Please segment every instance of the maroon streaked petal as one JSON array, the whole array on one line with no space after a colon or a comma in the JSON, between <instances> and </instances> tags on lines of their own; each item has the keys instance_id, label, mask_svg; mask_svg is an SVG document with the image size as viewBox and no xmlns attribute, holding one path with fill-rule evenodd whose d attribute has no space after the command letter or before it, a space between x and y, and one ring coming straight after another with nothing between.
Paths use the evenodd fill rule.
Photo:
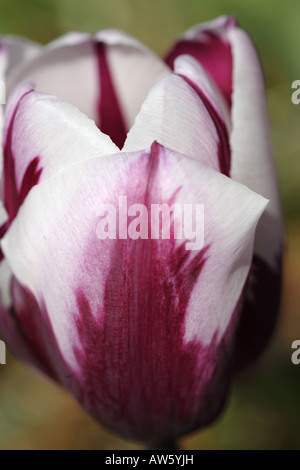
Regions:
<instances>
[{"instance_id":1,"label":"maroon streaked petal","mask_svg":"<svg viewBox=\"0 0 300 470\"><path fill-rule=\"evenodd\" d=\"M100 133L95 124L79 111L72 106L60 101L56 97L35 92L30 84L25 82L15 89L7 105L4 134L4 172L3 176L4 202L11 222L17 214L20 206L33 186L46 179L76 161L91 158L107 153L113 153L118 149L105 134Z\"/></svg>"},{"instance_id":2,"label":"maroon streaked petal","mask_svg":"<svg viewBox=\"0 0 300 470\"><path fill-rule=\"evenodd\" d=\"M223 17L210 23L206 23L193 28L187 32L185 36L177 42L171 51L167 55L165 59L166 63L172 68L174 67L174 61L178 56L186 54L190 55L196 59L206 70L222 92L227 101L229 106L231 106L232 83L232 57L231 46L226 37L226 29L237 26L233 18L229 18Z\"/></svg>"},{"instance_id":3,"label":"maroon streaked petal","mask_svg":"<svg viewBox=\"0 0 300 470\"><path fill-rule=\"evenodd\" d=\"M265 348L273 334L275 328L279 310L281 294L282 274L282 258L278 259L276 268L270 268L267 263L256 255L254 255L249 277L247 284L245 300L241 314L240 323L237 336L237 343L236 366L237 371L241 370L255 361Z\"/></svg>"},{"instance_id":4,"label":"maroon streaked petal","mask_svg":"<svg viewBox=\"0 0 300 470\"><path fill-rule=\"evenodd\" d=\"M29 164L26 169L25 173L23 177L20 191L19 196L19 205L21 205L32 187L38 184L42 172L42 168L39 167L40 163L40 159L39 157L35 157Z\"/></svg>"},{"instance_id":5,"label":"maroon streaked petal","mask_svg":"<svg viewBox=\"0 0 300 470\"><path fill-rule=\"evenodd\" d=\"M106 134L109 135L113 142L121 149L123 146L127 135L127 131L121 109L111 75L107 57L107 47L105 43L101 42L95 42L95 49L98 63L101 89L100 96L98 100L98 112L99 116L97 122L99 129Z\"/></svg>"},{"instance_id":6,"label":"maroon streaked petal","mask_svg":"<svg viewBox=\"0 0 300 470\"><path fill-rule=\"evenodd\" d=\"M117 121L120 121L120 114L125 126L126 131L131 128L139 111L151 88L164 77L171 74L170 68L152 51L135 39L128 35L117 30L111 29L98 32L92 40L104 45L105 51L101 50L101 56L105 63L104 68L105 75L109 78L109 86L105 85L105 88L111 88L115 95L118 107L121 111L117 117ZM101 81L102 73L100 73L100 83L99 98L107 102L107 97L102 92L102 85ZM106 110L111 113L114 111L109 109L107 104ZM100 72L104 69L98 61L100 68Z\"/></svg>"},{"instance_id":7,"label":"maroon streaked petal","mask_svg":"<svg viewBox=\"0 0 300 470\"><path fill-rule=\"evenodd\" d=\"M38 183L42 170L39 166L39 157L35 157L28 165L23 176L20 190L18 190L16 172L16 162L12 147L13 130L16 116L18 109L23 98L27 95L32 92L32 89L25 89L23 94L19 98L15 106L14 111L11 117L5 134L4 149L4 165L3 169L4 173L3 175L4 183L4 203L9 216L10 223L13 220L17 213L20 206L31 188Z\"/></svg>"},{"instance_id":8,"label":"maroon streaked petal","mask_svg":"<svg viewBox=\"0 0 300 470\"><path fill-rule=\"evenodd\" d=\"M160 244L156 241L147 246L147 240L141 240L136 247L135 241L119 244L105 285L104 302L104 324L94 315L84 292L79 289L76 293L78 306L76 324L81 345L75 349L77 360L83 372L77 399L105 425L129 437L150 441L159 441L185 433L209 423L216 417L223 405L230 380L231 358L234 329L233 323L219 342L217 331L210 344L206 346L195 340L183 345L184 322L191 291L197 281L201 282L201 272L210 250L204 250L191 260L182 246L176 249L174 241L169 244L162 257ZM136 265L134 278L125 270ZM146 271L145 266L151 266L151 275ZM131 293L136 292L134 302Z\"/></svg>"},{"instance_id":9,"label":"maroon streaked petal","mask_svg":"<svg viewBox=\"0 0 300 470\"><path fill-rule=\"evenodd\" d=\"M25 357L20 350L19 355L51 378L57 380L56 370L58 363L55 368L53 365L57 349L56 342L47 315L43 314L34 297L29 291L21 286L15 278L12 278L12 283L11 287L13 304L8 313L9 321L15 325L11 327L16 330L16 334L20 336L21 340L27 349L28 357ZM12 338L10 341L13 351L15 347L18 354L18 342Z\"/></svg>"},{"instance_id":10,"label":"maroon streaked petal","mask_svg":"<svg viewBox=\"0 0 300 470\"><path fill-rule=\"evenodd\" d=\"M128 35L115 30L105 30L93 35L76 32L69 33L56 40L44 47L38 55L21 66L11 75L8 85L8 95L22 81L29 79L34 81L37 91L53 94L62 100L72 104L100 125L108 135L112 135L113 139L120 146L123 141L151 87L164 76L171 73L169 67L157 56L143 45Z\"/></svg>"},{"instance_id":11,"label":"maroon streaked petal","mask_svg":"<svg viewBox=\"0 0 300 470\"><path fill-rule=\"evenodd\" d=\"M230 177L230 153L229 134L227 126L221 112L225 108L222 108L217 96L213 98L216 104L211 100L212 91L206 84L206 77L203 77L203 70L197 70L197 64L189 64L187 59L181 58L177 60L175 67L175 73L184 78L187 82L196 92L204 104L215 126L218 137L218 156L220 172Z\"/></svg>"},{"instance_id":12,"label":"maroon streaked petal","mask_svg":"<svg viewBox=\"0 0 300 470\"><path fill-rule=\"evenodd\" d=\"M147 148L156 140L161 144L175 151L206 164L219 172L218 148L219 141L216 127L206 106L196 90L185 79L175 73L162 80L152 88L137 117L135 123L128 133L124 147L122 151L129 152Z\"/></svg>"},{"instance_id":13,"label":"maroon streaked petal","mask_svg":"<svg viewBox=\"0 0 300 470\"><path fill-rule=\"evenodd\" d=\"M38 306L30 293L22 288L12 274L5 260L0 263L0 278L1 282L0 295L0 331L2 337L10 348L16 355L24 360L50 377L56 378L45 352L46 345L44 342L40 311Z\"/></svg>"},{"instance_id":14,"label":"maroon streaked petal","mask_svg":"<svg viewBox=\"0 0 300 470\"><path fill-rule=\"evenodd\" d=\"M173 50L174 57L179 53L189 53L194 57L198 49L196 44L199 43L199 50L201 54L206 44L213 46L211 39L207 39L207 32L225 43L231 52L231 60L226 59L226 51L224 56L227 64L232 68L230 75L232 86L232 94L230 143L231 149L230 174L231 178L246 185L251 189L269 199L270 203L258 224L254 248L255 259L259 259L263 262L270 273L279 273L275 276L266 276L266 280L273 277L276 290L281 276L278 261L281 256L283 245L283 230L282 213L273 154L270 141L269 121L268 116L264 80L260 60L249 36L230 18L222 17L212 22L197 26L188 31L183 38L184 48L179 51ZM271 332L278 312L278 302L274 302L270 293L269 304L269 313L273 308L273 318L268 314L270 328ZM252 294L262 306L256 305L252 317L256 319L257 311L262 312L265 302L259 292L260 287L256 283L257 287ZM256 336L261 337L258 331L252 338L254 350L253 357L257 355ZM191 51L183 50L191 42ZM251 304L248 300L246 308L249 313ZM203 62L203 66L209 71L209 66ZM264 321L261 329L267 330ZM224 62L221 57L220 66ZM228 168L225 161L223 167ZM261 334L266 337L266 345L268 335ZM208 51L214 53L208 46ZM250 317L250 313L245 316Z\"/></svg>"},{"instance_id":15,"label":"maroon streaked petal","mask_svg":"<svg viewBox=\"0 0 300 470\"><path fill-rule=\"evenodd\" d=\"M232 358L236 309L250 267L255 226L266 204L264 199L207 166L154 143L151 149L132 153L112 155L75 164L31 190L2 243L5 255L21 283L33 293L42 311L47 311L57 344L56 349L62 353L65 365L60 380L67 385L82 405L102 423L128 436L147 439L171 437L213 420L223 404L229 379L228 368ZM148 208L154 203L205 204L204 244L190 251L186 250L185 239L100 239L97 235L97 227L101 218L101 203L110 204L119 211L119 196L128 196L128 206L139 203ZM126 219L126 228L132 222ZM180 221L175 215L175 225Z\"/></svg>"},{"instance_id":16,"label":"maroon streaked petal","mask_svg":"<svg viewBox=\"0 0 300 470\"><path fill-rule=\"evenodd\" d=\"M13 353L19 358L26 362L49 378L66 386L70 386L73 382L72 374L69 367L67 367L63 357L57 345L57 341L54 335L53 330L48 313L42 300L40 307L31 292L20 284L13 276L5 261L0 264L1 287L0 298L0 333ZM10 300L7 299L7 295L3 291L4 283L10 291Z\"/></svg>"},{"instance_id":17,"label":"maroon streaked petal","mask_svg":"<svg viewBox=\"0 0 300 470\"><path fill-rule=\"evenodd\" d=\"M254 249L254 257L252 273L250 278L245 309L245 326L249 323L247 343L249 351L244 355L246 363L257 356L262 347L267 344L277 317L280 292L281 266L284 238L283 218L274 158L271 142L264 77L259 57L251 40L247 34L239 28L232 28L228 33L228 38L231 44L233 57L232 131L231 136L231 178L246 185L251 189L269 199L270 202L257 227ZM252 324L252 319L258 320ZM251 343L254 348L251 352Z\"/></svg>"},{"instance_id":18,"label":"maroon streaked petal","mask_svg":"<svg viewBox=\"0 0 300 470\"><path fill-rule=\"evenodd\" d=\"M2 150L3 119L2 108L2 104L6 103L6 102L11 90L11 77L17 69L37 55L41 49L41 46L24 38L9 36L0 36L0 81L1 79L0 88L0 147ZM1 149L0 156L3 158ZM2 164L1 166L0 165L2 171Z\"/></svg>"},{"instance_id":19,"label":"maroon streaked petal","mask_svg":"<svg viewBox=\"0 0 300 470\"><path fill-rule=\"evenodd\" d=\"M0 240L1 240L7 231L9 227L10 223L10 222L8 219L7 221L3 223L0 227ZM4 257L1 247L0 248L0 262L2 261Z\"/></svg>"},{"instance_id":20,"label":"maroon streaked petal","mask_svg":"<svg viewBox=\"0 0 300 470\"><path fill-rule=\"evenodd\" d=\"M76 106L90 118L95 119L97 115L96 99L98 95L99 85L99 80L96 61L92 41L92 35L85 33L69 33L42 48L39 53L21 65L10 74L10 78L7 87L8 96L19 83L29 79L35 83L37 91L53 94L59 98Z\"/></svg>"}]
</instances>

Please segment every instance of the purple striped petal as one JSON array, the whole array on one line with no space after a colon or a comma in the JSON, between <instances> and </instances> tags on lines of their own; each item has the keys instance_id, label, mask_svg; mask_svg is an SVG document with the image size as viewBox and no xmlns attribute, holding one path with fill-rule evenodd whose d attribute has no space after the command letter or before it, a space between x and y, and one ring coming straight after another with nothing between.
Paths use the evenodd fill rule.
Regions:
<instances>
[{"instance_id":1,"label":"purple striped petal","mask_svg":"<svg viewBox=\"0 0 300 470\"><path fill-rule=\"evenodd\" d=\"M276 321L279 308L283 243L283 220L273 153L271 144L264 78L259 58L251 40L245 32L238 28L228 30L228 38L232 46L233 64L232 129L231 138L232 160L232 178L246 185L251 189L269 199L270 203L258 224L254 249L254 258L246 294L245 312L242 321L240 338L241 354L240 364L249 362L257 357L267 343ZM242 344L250 344L246 352Z\"/></svg>"},{"instance_id":2,"label":"purple striped petal","mask_svg":"<svg viewBox=\"0 0 300 470\"><path fill-rule=\"evenodd\" d=\"M50 93L62 100L72 104L78 108L97 123L102 131L109 135L118 146L122 147L128 130L132 125L137 114L151 87L162 77L172 72L164 62L144 46L129 36L120 32L112 30L105 30L93 36L86 33L70 33L44 47L40 54L19 68L11 78L8 85L9 94L17 84L26 79L32 80L36 85L36 90L46 93Z\"/></svg>"},{"instance_id":3,"label":"purple striped petal","mask_svg":"<svg viewBox=\"0 0 300 470\"><path fill-rule=\"evenodd\" d=\"M166 57L166 63L172 68L174 68L174 61L178 56L187 54L195 58L201 64L218 86L227 101L229 106L231 105L232 83L232 60L231 46L226 36L226 29L236 26L236 20L231 17L221 17L216 20L206 23L190 29L175 45Z\"/></svg>"},{"instance_id":4,"label":"purple striped petal","mask_svg":"<svg viewBox=\"0 0 300 470\"><path fill-rule=\"evenodd\" d=\"M5 260L0 262L0 278L1 282L0 297L0 332L2 337L13 352L28 363L37 368L53 379L54 376L45 360L41 347L36 346L41 343L41 338L34 322L39 321L39 309L36 303L32 297L26 295L26 291L22 292L18 289L18 283L14 278ZM29 337L26 336L24 329L28 331ZM16 306L18 310L18 318L16 315Z\"/></svg>"},{"instance_id":5,"label":"purple striped petal","mask_svg":"<svg viewBox=\"0 0 300 470\"><path fill-rule=\"evenodd\" d=\"M0 149L1 147L0 154L1 158L0 171L2 175L2 136L4 123L2 105L6 103L7 99L10 80L13 73L17 69L25 62L38 54L41 46L37 44L27 40L10 36L0 36Z\"/></svg>"},{"instance_id":6,"label":"purple striped petal","mask_svg":"<svg viewBox=\"0 0 300 470\"><path fill-rule=\"evenodd\" d=\"M105 43L101 42L95 42L95 48L98 61L101 89L101 97L98 102L98 126L101 131L110 136L113 142L121 149L123 146L127 135L127 131L122 112L111 76L110 70L107 59L107 47Z\"/></svg>"},{"instance_id":7,"label":"purple striped petal","mask_svg":"<svg viewBox=\"0 0 300 470\"><path fill-rule=\"evenodd\" d=\"M230 175L230 152L229 136L230 124L229 111L218 92L218 89L214 87L201 66L189 56L178 57L175 63L175 73L184 78L190 86L194 89L205 106L215 126L218 138L218 159L220 172L228 176Z\"/></svg>"},{"instance_id":8,"label":"purple striped petal","mask_svg":"<svg viewBox=\"0 0 300 470\"><path fill-rule=\"evenodd\" d=\"M60 101L54 97L35 92L30 84L24 83L15 89L7 106L4 133L4 173L3 177L4 199L5 206L11 222L13 220L31 188L74 162L116 152L117 148L106 135L99 132L94 123L72 106Z\"/></svg>"},{"instance_id":9,"label":"purple striped petal","mask_svg":"<svg viewBox=\"0 0 300 470\"><path fill-rule=\"evenodd\" d=\"M230 159L228 157L228 143L224 125L220 119L218 110L214 104L212 115L218 130L218 137L222 147L220 163L220 170L230 174L231 178L246 185L251 189L269 199L270 203L259 223L256 236L254 251L255 256L246 292L245 315L245 325L241 325L240 345L243 350L239 355L247 363L260 353L273 331L279 308L283 241L283 224L276 173L271 145L264 79L258 55L248 35L238 27L232 18L222 17L216 20L190 29L169 55L168 62L174 64L174 59L182 54L188 54L197 59L211 76L227 98L231 100ZM241 345L252 343L253 347L245 348ZM178 62L180 57L175 60L175 70ZM194 82L189 75L188 80ZM214 117L214 109L218 115ZM246 348L249 356L247 360Z\"/></svg>"},{"instance_id":10,"label":"purple striped petal","mask_svg":"<svg viewBox=\"0 0 300 470\"><path fill-rule=\"evenodd\" d=\"M16 215L20 206L31 188L38 183L42 170L39 166L39 156L34 157L28 165L24 173L19 190L17 186L16 176L15 159L12 149L12 143L13 127L20 102L27 94L32 92L31 88L23 87L26 89L22 90L18 101L7 127L4 145L4 168L3 166L4 174L4 203L9 216L10 221L12 221Z\"/></svg>"},{"instance_id":11,"label":"purple striped petal","mask_svg":"<svg viewBox=\"0 0 300 470\"><path fill-rule=\"evenodd\" d=\"M207 105L203 101L197 89L189 84L187 79L173 73L162 80L152 88L137 117L135 123L129 132L124 146L123 151L136 151L140 149L149 147L154 140L171 149L202 162L219 171L219 161L218 157L219 141L218 132Z\"/></svg>"},{"instance_id":12,"label":"purple striped petal","mask_svg":"<svg viewBox=\"0 0 300 470\"><path fill-rule=\"evenodd\" d=\"M2 243L4 253L19 281L37 300L46 330L51 327L57 342L57 349L68 372L60 380L69 387L81 404L102 423L127 436L149 440L170 438L211 421L221 409L227 390L239 302L251 262L255 226L267 202L262 197L199 162L164 148L154 142L150 151L112 155L75 164L31 190ZM120 217L119 196L127 196L128 205L141 204L149 210L152 204L205 204L204 245L191 251L185 249L187 240L137 238L100 239L97 230L102 213L101 204L112 204ZM132 222L131 218L124 224L128 231ZM180 221L175 213L175 228ZM142 233L149 229L149 220Z\"/></svg>"}]
</instances>

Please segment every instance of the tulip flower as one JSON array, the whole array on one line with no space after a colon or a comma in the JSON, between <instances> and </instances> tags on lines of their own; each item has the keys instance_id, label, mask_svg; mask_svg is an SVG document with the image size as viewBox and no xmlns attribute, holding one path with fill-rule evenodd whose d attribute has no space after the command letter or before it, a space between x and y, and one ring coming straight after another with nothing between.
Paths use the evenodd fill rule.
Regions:
<instances>
[{"instance_id":1,"label":"tulip flower","mask_svg":"<svg viewBox=\"0 0 300 470\"><path fill-rule=\"evenodd\" d=\"M275 170L270 142L263 77L257 54L247 34L238 27L232 18L222 17L189 30L175 45L164 61L133 38L112 29L95 34L71 33L44 47L12 38L1 38L0 59L8 97L3 125L2 238L0 327L3 337L17 355L68 389L82 406L103 425L127 437L162 446L181 435L212 422L219 414L225 401L235 364L243 366L258 355L270 335L277 312L282 244L282 224ZM169 211L170 236L161 236L157 226L153 228L152 208ZM185 228L197 230L192 212L186 214L187 208L201 208L203 243L193 244ZM185 226L182 230L180 216L185 217ZM183 212L171 211L174 206Z\"/></svg>"}]
</instances>

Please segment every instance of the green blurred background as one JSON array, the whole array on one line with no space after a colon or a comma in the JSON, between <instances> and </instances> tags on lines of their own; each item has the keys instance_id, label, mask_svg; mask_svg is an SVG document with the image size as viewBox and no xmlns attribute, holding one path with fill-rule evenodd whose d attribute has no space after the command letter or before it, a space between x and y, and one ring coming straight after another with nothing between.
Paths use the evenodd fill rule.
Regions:
<instances>
[{"instance_id":1,"label":"green blurred background","mask_svg":"<svg viewBox=\"0 0 300 470\"><path fill-rule=\"evenodd\" d=\"M300 106L291 104L291 82L300 78L300 61L298 49L300 42L300 2L296 0L275 0L263 2L256 0L94 0L0 0L0 34L11 34L22 35L40 42L45 43L70 30L83 30L93 32L103 28L114 27L122 29L135 36L162 56L177 36L194 24L211 19L222 14L233 14L238 18L240 25L250 33L260 53L265 71L273 140L280 183L286 224L287 242L285 261L284 287L280 321L273 342L259 363L236 381L233 387L231 398L224 412L216 423L210 427L181 439L180 446L185 449L300 449L300 365L293 365L291 361L291 342L300 338L300 174ZM136 443L120 439L103 429L80 409L67 393L41 377L9 355L5 366L0 366L0 449L140 449Z\"/></svg>"}]
</instances>

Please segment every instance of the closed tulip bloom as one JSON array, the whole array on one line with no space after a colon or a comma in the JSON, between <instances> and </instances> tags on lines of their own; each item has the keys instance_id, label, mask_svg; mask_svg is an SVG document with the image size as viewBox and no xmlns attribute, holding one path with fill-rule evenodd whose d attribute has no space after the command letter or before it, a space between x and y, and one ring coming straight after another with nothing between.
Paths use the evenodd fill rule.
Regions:
<instances>
[{"instance_id":1,"label":"closed tulip bloom","mask_svg":"<svg viewBox=\"0 0 300 470\"><path fill-rule=\"evenodd\" d=\"M222 409L235 365L244 366L257 356L270 336L277 313L282 245L282 225L276 177L270 142L263 77L258 58L250 40L231 18L223 17L190 30L176 43L165 62L133 38L112 29L95 34L71 33L43 47L14 38L0 38L0 65L8 96L3 123L2 167L1 286L0 326L3 337L17 355L68 389L82 406L103 425L127 437L155 444L166 442L213 421ZM153 207L162 211L176 207L183 210L165 214L172 227L168 236L161 236L152 216ZM187 210L191 208L203 207L201 243L197 244L197 217ZM182 219L186 223L179 237L174 236L180 230ZM186 231L188 224L196 240Z\"/></svg>"}]
</instances>

